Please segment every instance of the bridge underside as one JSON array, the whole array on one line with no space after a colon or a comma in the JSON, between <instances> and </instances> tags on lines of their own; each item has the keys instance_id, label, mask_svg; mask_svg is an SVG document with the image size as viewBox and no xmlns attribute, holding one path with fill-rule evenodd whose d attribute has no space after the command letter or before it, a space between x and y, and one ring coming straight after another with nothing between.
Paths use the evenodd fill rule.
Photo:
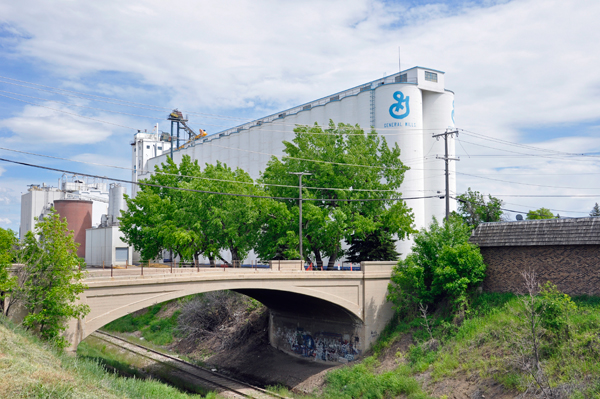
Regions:
<instances>
[{"instance_id":1,"label":"bridge underside","mask_svg":"<svg viewBox=\"0 0 600 399\"><path fill-rule=\"evenodd\" d=\"M293 270L242 270L238 269L204 270L193 273L166 274L120 278L98 277L86 279L87 288L80 301L89 305L91 310L84 320L72 321L66 334L74 350L80 341L97 329L118 318L154 304L198 293L222 290L232 290L256 299L270 309L270 341L273 346L304 356L322 360L351 360L370 346L387 323L392 314L390 305L385 299L393 262L378 262L369 269L369 264L363 265L361 272L321 272Z\"/></svg>"}]
</instances>

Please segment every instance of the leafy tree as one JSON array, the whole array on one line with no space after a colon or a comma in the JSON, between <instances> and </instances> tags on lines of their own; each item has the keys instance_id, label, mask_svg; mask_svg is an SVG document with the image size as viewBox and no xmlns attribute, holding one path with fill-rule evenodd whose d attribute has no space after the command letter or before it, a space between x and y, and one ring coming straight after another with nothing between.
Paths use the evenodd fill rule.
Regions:
<instances>
[{"instance_id":1,"label":"leafy tree","mask_svg":"<svg viewBox=\"0 0 600 399\"><path fill-rule=\"evenodd\" d=\"M262 182L280 186L265 186L268 193L276 197L293 198L283 201L288 212L273 213L273 218L266 220L266 230L271 234L277 235L280 239L273 241L262 240L257 249L258 254L274 254L282 250L291 255L298 244L298 189L288 186L298 186L298 177L289 173L298 172L312 173L303 177L303 239L305 260L316 264L322 268L325 258L329 258L327 268L333 268L335 261L343 256L342 241L350 241L355 237L361 239L384 227L391 235L403 240L412 231L413 216L405 202L394 199L401 195L398 191L407 169L400 159L400 150L396 144L390 149L385 139L373 131L366 133L359 127L331 122L326 130L318 126L299 126L294 130L296 135L292 142L284 142L284 155L280 159L273 157L269 162L262 176ZM362 198L374 200L365 202L349 200ZM296 249L295 256L299 255Z\"/></svg>"},{"instance_id":2,"label":"leafy tree","mask_svg":"<svg viewBox=\"0 0 600 399\"><path fill-rule=\"evenodd\" d=\"M12 292L15 287L16 281L16 276L11 276L9 273L9 269L14 261L17 242L15 234L12 230L0 228L0 309L3 313L5 309L5 301L7 296Z\"/></svg>"},{"instance_id":3,"label":"leafy tree","mask_svg":"<svg viewBox=\"0 0 600 399\"><path fill-rule=\"evenodd\" d=\"M207 251L209 243L206 237L199 228L194 228L194 224L200 222L192 216L195 212L186 202L186 197L183 191L166 187L180 188L191 182L195 177L201 177L201 170L197 162L191 162L190 157L184 157L178 166L168 157L166 163L156 167L156 173L144 182L150 185L142 185L137 195L134 199L126 197L128 209L122 212L120 219L120 229L123 233L127 242L140 252L142 259L154 259L160 256L163 250L173 251L184 260L190 260Z\"/></svg>"},{"instance_id":4,"label":"leafy tree","mask_svg":"<svg viewBox=\"0 0 600 399\"><path fill-rule=\"evenodd\" d=\"M592 210L589 215L593 217L600 216L600 207L597 202L595 204Z\"/></svg>"},{"instance_id":5,"label":"leafy tree","mask_svg":"<svg viewBox=\"0 0 600 399\"><path fill-rule=\"evenodd\" d=\"M549 209L543 207L537 210L530 210L527 214L526 219L529 220L550 219L556 218L555 217Z\"/></svg>"},{"instance_id":6,"label":"leafy tree","mask_svg":"<svg viewBox=\"0 0 600 399\"><path fill-rule=\"evenodd\" d=\"M399 308L406 306L413 306L420 303L433 304L447 297L456 306L462 306L466 300L468 292L480 284L484 280L486 267L478 247L468 242L471 232L471 227L465 223L460 217L452 216L440 226L435 218L428 230L422 229L414 238L414 243L411 253L394 268L392 275L388 298Z\"/></svg>"},{"instance_id":7,"label":"leafy tree","mask_svg":"<svg viewBox=\"0 0 600 399\"><path fill-rule=\"evenodd\" d=\"M190 156L184 156L178 166L169 157L166 163L156 167L156 173L147 179L134 199L127 198L128 209L122 213L120 230L124 232L127 242L140 252L144 259L152 259L158 257L163 249L172 250L184 260L198 259L201 254L208 257L213 264L217 258L229 264L220 254L224 250L230 251L233 262L241 262L257 242L263 219L274 206L273 201L265 198L255 198L223 195L217 193L230 193L259 196L265 196L264 192L256 186L248 174L239 168L234 170L219 162L215 165L207 165L203 171L196 160L192 162Z\"/></svg>"},{"instance_id":8,"label":"leafy tree","mask_svg":"<svg viewBox=\"0 0 600 399\"><path fill-rule=\"evenodd\" d=\"M355 236L351 238L350 247L346 253L346 257L349 262L356 263L364 261L397 261L400 255L396 250L395 242L390 233L384 230L377 230L362 238Z\"/></svg>"},{"instance_id":9,"label":"leafy tree","mask_svg":"<svg viewBox=\"0 0 600 399\"><path fill-rule=\"evenodd\" d=\"M25 277L22 285L18 289L22 295L27 314L23 321L23 325L38 332L42 338L51 342L60 348L67 347L68 341L60 335L66 330L68 320L72 318L81 318L89 312L89 307L84 304L76 304L79 294L83 292L86 287L81 281L84 273L79 269L83 261L76 254L78 244L74 242L72 232L67 229L66 219L62 221L53 208L50 214L36 224L35 233L28 232L23 243L22 256L25 261L24 269Z\"/></svg>"},{"instance_id":10,"label":"leafy tree","mask_svg":"<svg viewBox=\"0 0 600 399\"><path fill-rule=\"evenodd\" d=\"M266 196L265 192L253 182L249 174L239 168L233 170L218 161L216 165L206 165L202 176L211 180L198 179L191 182L189 186L194 189L237 194L251 195L256 197L248 197L212 194L198 194L185 191L184 196L196 211L197 220L203 224L203 229L211 244L210 250L213 255L228 263L220 254L220 250L228 250L231 254L232 262L241 262L257 244L260 230L264 223L264 219L269 216L275 208L282 210L283 206L278 206L271 200L267 198L257 198Z\"/></svg>"},{"instance_id":11,"label":"leafy tree","mask_svg":"<svg viewBox=\"0 0 600 399\"><path fill-rule=\"evenodd\" d=\"M500 221L503 213L502 208L503 202L499 199L488 195L488 199L486 200L483 194L477 191L473 191L469 187L467 192L457 196L458 204L458 212L459 214L467 224L475 228L482 222L495 222Z\"/></svg>"}]
</instances>

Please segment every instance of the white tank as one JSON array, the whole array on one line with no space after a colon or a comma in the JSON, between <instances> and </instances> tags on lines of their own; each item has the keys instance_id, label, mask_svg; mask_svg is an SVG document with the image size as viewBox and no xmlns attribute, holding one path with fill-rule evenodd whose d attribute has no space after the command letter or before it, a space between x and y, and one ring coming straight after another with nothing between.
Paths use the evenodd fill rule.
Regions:
<instances>
[{"instance_id":1,"label":"white tank","mask_svg":"<svg viewBox=\"0 0 600 399\"><path fill-rule=\"evenodd\" d=\"M118 184L110 184L109 196L108 219L109 224L118 224L118 219L121 215L121 211L125 210L127 206L124 198L124 194L126 194L126 188Z\"/></svg>"}]
</instances>

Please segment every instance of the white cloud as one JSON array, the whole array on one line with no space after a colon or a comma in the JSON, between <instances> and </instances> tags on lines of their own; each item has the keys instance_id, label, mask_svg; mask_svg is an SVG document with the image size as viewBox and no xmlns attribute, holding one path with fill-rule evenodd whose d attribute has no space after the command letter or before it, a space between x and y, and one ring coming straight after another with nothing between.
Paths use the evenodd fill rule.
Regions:
<instances>
[{"instance_id":1,"label":"white cloud","mask_svg":"<svg viewBox=\"0 0 600 399\"><path fill-rule=\"evenodd\" d=\"M241 108L257 105L263 109L282 108L353 86L397 70L397 47L401 46L403 67L421 65L446 71L446 86L456 93L456 126L506 140L523 141L523 128L542 128L558 124L574 124L600 120L600 75L594 73L600 61L600 29L596 28L600 12L599 1L524 0L488 2L486 7L471 6L458 10L439 3L410 8L402 4L367 0L282 2L269 1L231 2L182 0L175 5L159 1L49 2L34 0L26 8L15 2L0 3L0 13L13 31L24 37L13 46L15 54L47 63L52 73L66 80L65 85L79 90L93 85L111 97L146 91L141 88L116 86L108 82L88 80L98 72L121 72L140 83L161 88L172 95L171 105L190 110ZM566 171L598 171L598 163L565 159L498 157L462 158L457 170L474 174L493 173L492 177L564 187L595 187L590 175L560 175ZM0 122L16 134L15 139L72 143L98 143L110 151L106 139L112 134L108 127L28 105L21 115ZM460 175L459 190L470 186L490 193L532 193L565 192L561 189L514 185ZM563 139L545 140L536 136L536 145L565 151L582 152L600 149L599 143L579 132L565 132ZM544 205L543 201L552 201L558 207L583 209L595 200L559 200L523 199L522 203ZM463 144L470 154L492 154L494 150ZM516 177L516 173L546 173L538 178ZM162 106L167 99L157 98L155 103ZM477 140L492 147L500 144Z\"/></svg>"},{"instance_id":2,"label":"white cloud","mask_svg":"<svg viewBox=\"0 0 600 399\"><path fill-rule=\"evenodd\" d=\"M2 224L7 225L12 223L9 218L4 218L0 217L0 224Z\"/></svg>"},{"instance_id":3,"label":"white cloud","mask_svg":"<svg viewBox=\"0 0 600 399\"><path fill-rule=\"evenodd\" d=\"M19 115L0 121L0 126L10 129L14 134L9 140L19 142L35 144L48 143L88 144L103 141L111 135L111 130L102 123L84 119L71 115L54 111L50 109L27 104ZM47 103L48 107L74 113L78 111L53 103Z\"/></svg>"}]
</instances>

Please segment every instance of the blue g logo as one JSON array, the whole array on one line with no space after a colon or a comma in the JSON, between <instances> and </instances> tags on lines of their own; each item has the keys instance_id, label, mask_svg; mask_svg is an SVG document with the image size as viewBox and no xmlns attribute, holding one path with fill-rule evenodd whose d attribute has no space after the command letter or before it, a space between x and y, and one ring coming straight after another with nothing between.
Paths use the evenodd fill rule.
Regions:
<instances>
[{"instance_id":1,"label":"blue g logo","mask_svg":"<svg viewBox=\"0 0 600 399\"><path fill-rule=\"evenodd\" d=\"M401 91L396 91L393 96L397 103L390 105L389 112L392 117L398 119L402 119L408 116L410 112L409 103L409 96L405 96ZM404 113L399 113L404 109Z\"/></svg>"}]
</instances>

